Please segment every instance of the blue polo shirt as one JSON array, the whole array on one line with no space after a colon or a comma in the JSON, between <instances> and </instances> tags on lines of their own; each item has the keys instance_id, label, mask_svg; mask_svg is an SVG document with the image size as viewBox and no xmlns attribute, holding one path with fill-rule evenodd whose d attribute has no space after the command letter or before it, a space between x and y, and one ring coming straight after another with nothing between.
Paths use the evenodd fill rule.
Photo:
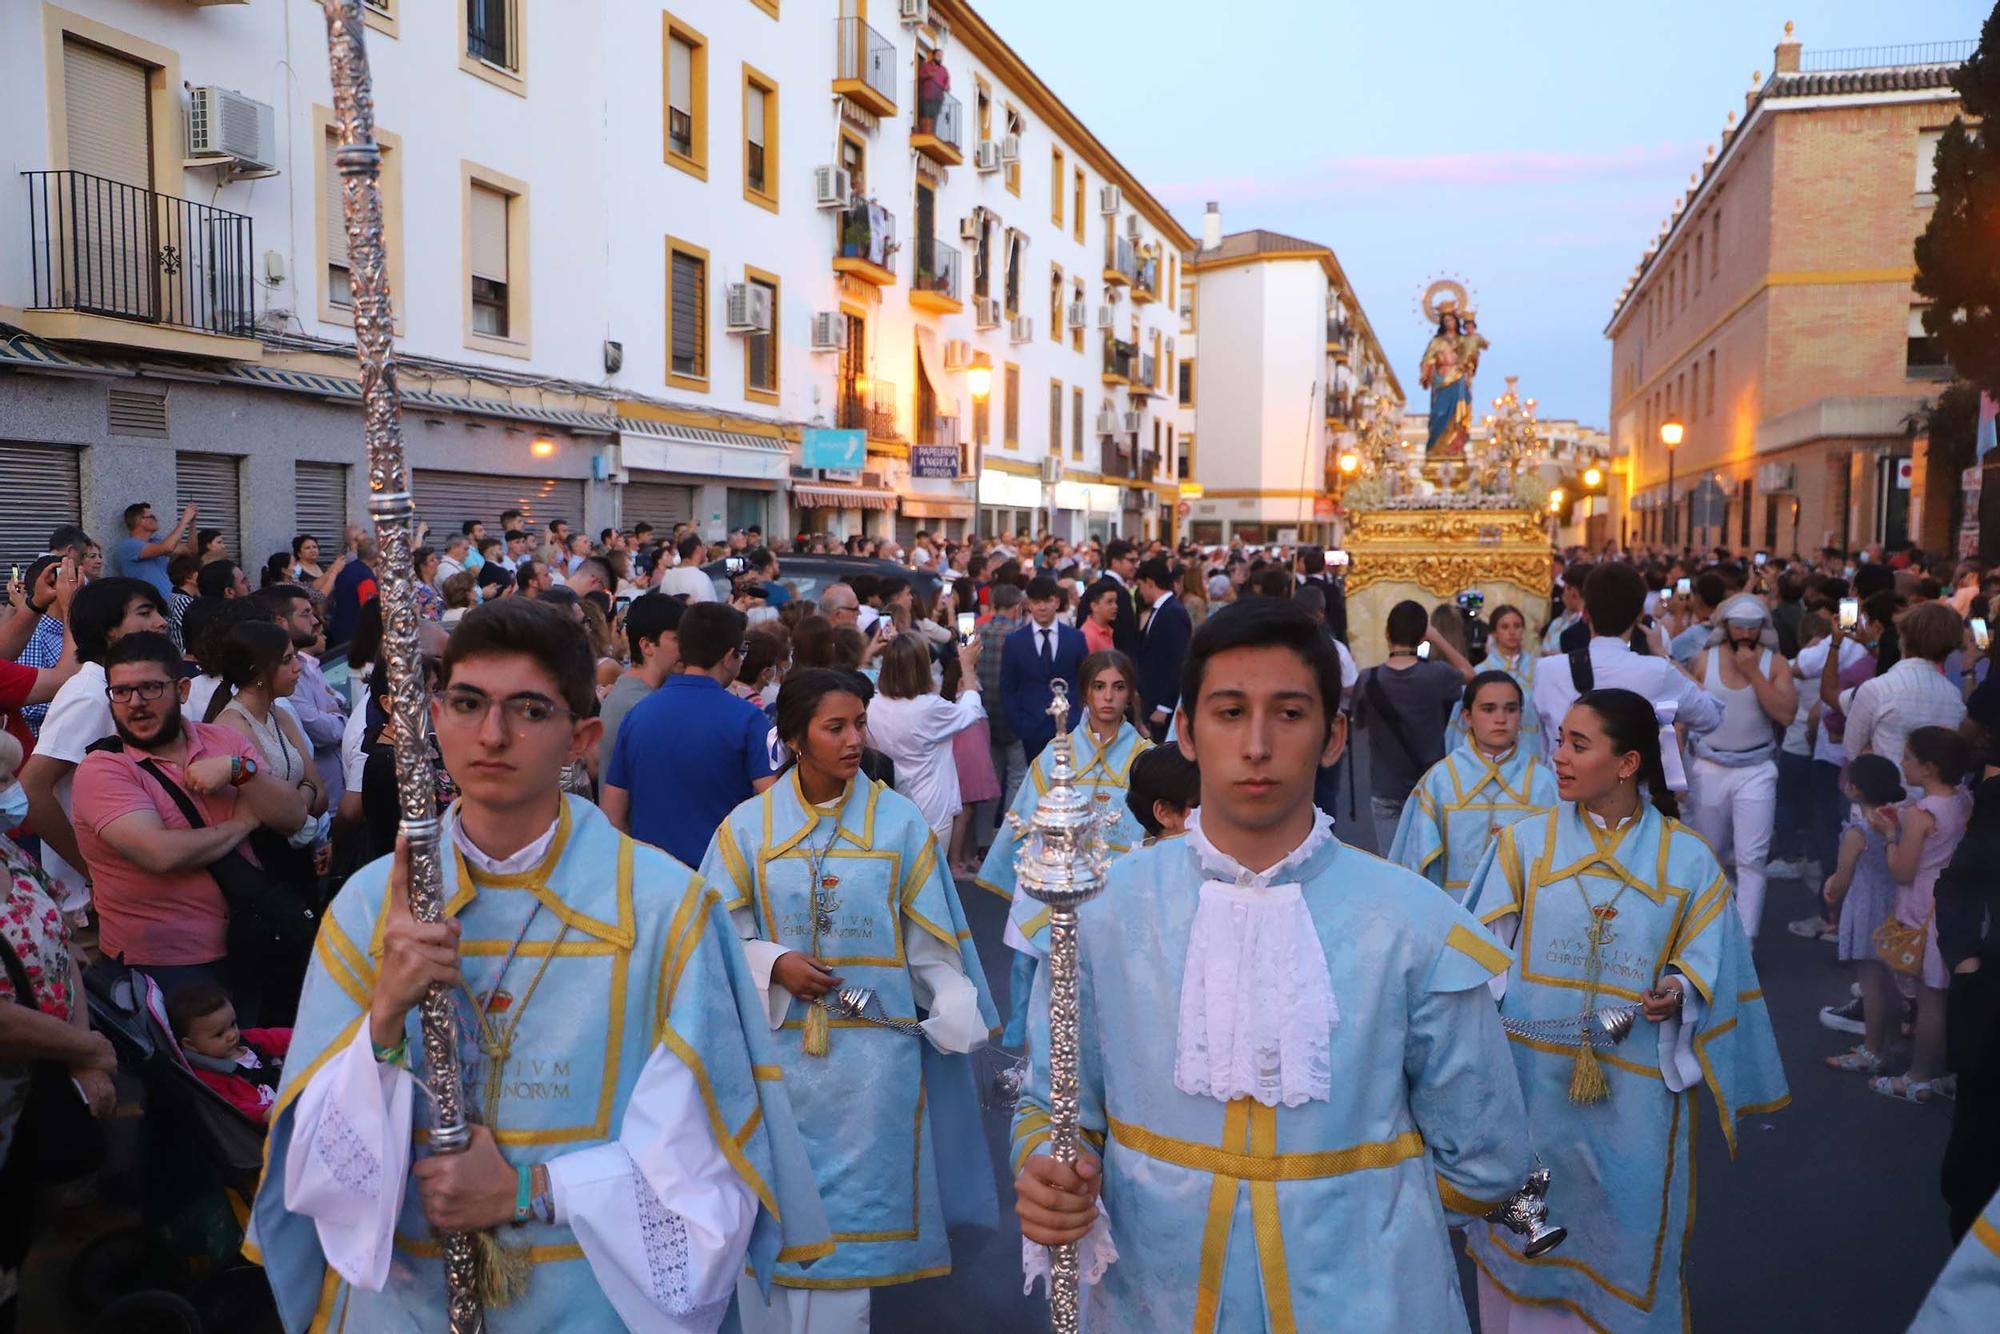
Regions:
<instances>
[{"instance_id":1,"label":"blue polo shirt","mask_svg":"<svg viewBox=\"0 0 2000 1334\"><path fill-rule=\"evenodd\" d=\"M605 782L630 794L630 836L663 849L689 867L699 867L716 830L736 807L756 794L753 783L774 773L780 757L774 729L764 713L702 673L669 676L661 687L634 706L619 726Z\"/></svg>"}]
</instances>

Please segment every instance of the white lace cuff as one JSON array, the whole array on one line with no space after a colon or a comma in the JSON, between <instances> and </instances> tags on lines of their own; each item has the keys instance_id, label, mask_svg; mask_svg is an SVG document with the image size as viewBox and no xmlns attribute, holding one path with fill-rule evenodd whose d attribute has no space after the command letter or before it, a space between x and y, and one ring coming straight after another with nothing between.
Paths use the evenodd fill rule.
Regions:
<instances>
[{"instance_id":1,"label":"white lace cuff","mask_svg":"<svg viewBox=\"0 0 2000 1334\"><path fill-rule=\"evenodd\" d=\"M1108 1213L1101 1197L1096 1202L1097 1216L1088 1233L1077 1243L1080 1281L1086 1287L1100 1283L1106 1269L1120 1257L1111 1236ZM1050 1272L1050 1248L1022 1238L1022 1263L1024 1279L1024 1294L1031 1295L1037 1278L1047 1283Z\"/></svg>"}]
</instances>

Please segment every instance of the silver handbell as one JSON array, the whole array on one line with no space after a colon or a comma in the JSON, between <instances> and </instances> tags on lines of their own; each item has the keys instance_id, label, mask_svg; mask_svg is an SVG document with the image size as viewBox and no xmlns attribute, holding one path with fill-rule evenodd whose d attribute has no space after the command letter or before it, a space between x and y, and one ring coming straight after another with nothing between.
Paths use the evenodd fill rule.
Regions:
<instances>
[{"instance_id":1,"label":"silver handbell","mask_svg":"<svg viewBox=\"0 0 2000 1334\"><path fill-rule=\"evenodd\" d=\"M1535 1258L1559 1246L1567 1237L1567 1228L1547 1222L1547 1195L1551 1182L1551 1173L1538 1158L1523 1186L1497 1208L1486 1215L1488 1221L1501 1224L1525 1238L1523 1253L1526 1258Z\"/></svg>"}]
</instances>

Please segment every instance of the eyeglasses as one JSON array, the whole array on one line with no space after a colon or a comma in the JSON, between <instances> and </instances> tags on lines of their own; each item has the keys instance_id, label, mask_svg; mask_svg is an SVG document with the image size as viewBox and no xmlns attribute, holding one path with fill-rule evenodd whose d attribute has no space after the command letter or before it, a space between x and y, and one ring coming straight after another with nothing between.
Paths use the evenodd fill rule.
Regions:
<instances>
[{"instance_id":1,"label":"eyeglasses","mask_svg":"<svg viewBox=\"0 0 2000 1334\"><path fill-rule=\"evenodd\" d=\"M575 716L572 712L539 695L523 694L496 699L470 687L451 687L443 692L443 718L454 727L471 728L482 725L488 714L496 705L502 709L512 730L518 732L549 723L559 716Z\"/></svg>"},{"instance_id":2,"label":"eyeglasses","mask_svg":"<svg viewBox=\"0 0 2000 1334\"><path fill-rule=\"evenodd\" d=\"M117 704L129 704L135 697L141 701L152 702L160 700L174 684L167 681L153 680L137 683L113 685L105 687L105 694L110 701Z\"/></svg>"}]
</instances>

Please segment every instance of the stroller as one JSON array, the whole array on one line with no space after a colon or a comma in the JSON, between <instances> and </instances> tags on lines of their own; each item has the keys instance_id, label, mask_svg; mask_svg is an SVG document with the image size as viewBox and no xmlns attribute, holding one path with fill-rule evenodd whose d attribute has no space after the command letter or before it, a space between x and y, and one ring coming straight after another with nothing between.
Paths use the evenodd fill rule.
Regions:
<instances>
[{"instance_id":1,"label":"stroller","mask_svg":"<svg viewBox=\"0 0 2000 1334\"><path fill-rule=\"evenodd\" d=\"M241 1257L242 1235L261 1170L265 1131L196 1077L173 1036L161 990L150 977L105 958L84 971L85 990L94 1028L108 1037L118 1054L120 1069L144 1085L145 1106L138 1157L142 1223L95 1238L76 1257L69 1274L69 1295L76 1308L92 1317L91 1331L255 1334L281 1329L262 1268Z\"/></svg>"}]
</instances>

